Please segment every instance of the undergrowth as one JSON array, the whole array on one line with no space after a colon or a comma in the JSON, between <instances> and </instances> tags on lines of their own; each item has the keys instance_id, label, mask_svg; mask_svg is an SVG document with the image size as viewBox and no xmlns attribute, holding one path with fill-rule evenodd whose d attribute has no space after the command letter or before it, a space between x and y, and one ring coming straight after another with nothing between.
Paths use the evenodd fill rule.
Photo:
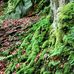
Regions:
<instances>
[{"instance_id":1,"label":"undergrowth","mask_svg":"<svg viewBox=\"0 0 74 74\"><path fill-rule=\"evenodd\" d=\"M43 60L43 56L45 53L45 51L48 51L44 48L48 48L49 40L46 39L49 39L49 32L50 24L49 20L50 22L49 17L44 17L40 19L37 23L33 25L28 34L24 39L24 40L18 50L14 58L14 55L13 58L11 58L11 60L9 60L10 65L12 63L15 63L15 58L16 60L16 64L12 64L12 66L7 67L6 71L4 72L7 74L8 74L12 73L16 70L16 73L19 74L24 74L22 73L27 74L25 73L31 74L37 70L35 70L37 66L37 65L34 64L38 62L38 64L41 60L42 58ZM15 68L18 63L22 63L21 64L19 69L16 69ZM15 65L14 69L11 67ZM21 53L24 51L26 53ZM42 54L42 57L40 57L41 56ZM13 62L11 61L12 60L13 60ZM39 57L38 56L39 54Z\"/></svg>"},{"instance_id":2,"label":"undergrowth","mask_svg":"<svg viewBox=\"0 0 74 74\"><path fill-rule=\"evenodd\" d=\"M23 42L22 43L18 48L18 50L16 54L7 56L8 57L0 58L8 61L7 67L5 73L7 74L11 74L15 72L17 74L74 74L74 3L68 3L68 4L61 8L59 12L58 13L59 16L58 21L58 26L56 30L57 31L54 31L51 25L53 23L49 23L51 22L50 16L49 15L40 19L37 23L33 24L33 25L30 29L27 34L24 38Z\"/></svg>"}]
</instances>

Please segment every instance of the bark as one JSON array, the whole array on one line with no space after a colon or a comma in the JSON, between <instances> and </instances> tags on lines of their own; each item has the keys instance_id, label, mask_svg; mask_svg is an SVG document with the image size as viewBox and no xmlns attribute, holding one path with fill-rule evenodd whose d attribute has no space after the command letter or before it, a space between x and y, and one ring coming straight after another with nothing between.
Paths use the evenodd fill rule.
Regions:
<instances>
[{"instance_id":1,"label":"bark","mask_svg":"<svg viewBox=\"0 0 74 74\"><path fill-rule=\"evenodd\" d=\"M74 1L72 0L50 0L51 11L54 21L53 19L53 24L52 25L55 30L57 27L58 15L57 16L58 8L61 7L70 1Z\"/></svg>"},{"instance_id":2,"label":"bark","mask_svg":"<svg viewBox=\"0 0 74 74\"><path fill-rule=\"evenodd\" d=\"M50 0L50 3L52 14L50 15L54 17L52 18L53 20L52 26L54 31L55 31L56 41L55 45L57 48L58 42L59 44L62 40L62 33L60 29L59 30L59 26L58 19L59 19L58 15L58 11L59 7L64 7L62 6L69 2L69 0Z\"/></svg>"}]
</instances>

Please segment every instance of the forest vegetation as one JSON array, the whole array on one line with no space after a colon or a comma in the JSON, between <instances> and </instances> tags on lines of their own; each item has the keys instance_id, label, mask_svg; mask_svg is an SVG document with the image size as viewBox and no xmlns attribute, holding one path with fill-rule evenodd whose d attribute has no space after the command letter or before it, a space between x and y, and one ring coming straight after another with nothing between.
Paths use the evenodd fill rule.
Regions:
<instances>
[{"instance_id":1,"label":"forest vegetation","mask_svg":"<svg viewBox=\"0 0 74 74\"><path fill-rule=\"evenodd\" d=\"M74 0L0 0L0 74L74 74Z\"/></svg>"}]
</instances>

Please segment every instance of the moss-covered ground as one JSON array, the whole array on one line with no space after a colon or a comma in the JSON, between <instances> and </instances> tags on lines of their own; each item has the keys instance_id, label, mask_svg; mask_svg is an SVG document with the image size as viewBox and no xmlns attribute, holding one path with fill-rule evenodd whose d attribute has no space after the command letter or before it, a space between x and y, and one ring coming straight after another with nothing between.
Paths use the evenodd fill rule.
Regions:
<instances>
[{"instance_id":1,"label":"moss-covered ground","mask_svg":"<svg viewBox=\"0 0 74 74\"><path fill-rule=\"evenodd\" d=\"M37 13L40 17L40 19L36 22L30 26L28 30L24 32L24 36L21 36L19 33L18 37L20 37L21 42L22 40L21 44L17 45L16 44L16 48L17 50L11 48L6 50L7 51L3 51L0 57L1 62L2 61L6 61L6 63L5 74L74 74L74 2L69 3L60 8L59 9L58 14L57 12L58 16L57 27L55 31L53 28L52 23L53 19L51 19L52 16L50 12L51 10L49 5L47 5L44 4L47 3L43 1L43 0L38 3L38 4L42 6L37 8L40 8L36 10L35 9L35 13ZM12 50L17 51L12 54L7 54L7 53ZM45 9L44 7L43 9L44 5L46 6Z\"/></svg>"}]
</instances>

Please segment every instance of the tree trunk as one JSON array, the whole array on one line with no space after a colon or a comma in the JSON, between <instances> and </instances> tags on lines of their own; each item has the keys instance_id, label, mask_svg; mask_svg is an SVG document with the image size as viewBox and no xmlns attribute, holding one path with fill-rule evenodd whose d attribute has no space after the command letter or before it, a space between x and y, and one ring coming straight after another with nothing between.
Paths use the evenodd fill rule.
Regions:
<instances>
[{"instance_id":1,"label":"tree trunk","mask_svg":"<svg viewBox=\"0 0 74 74\"><path fill-rule=\"evenodd\" d=\"M59 7L61 7L70 1L74 1L72 0L50 0L50 3L52 15L54 20L53 19L53 24L52 25L55 30L57 27L57 23L58 17L57 12Z\"/></svg>"},{"instance_id":2,"label":"tree trunk","mask_svg":"<svg viewBox=\"0 0 74 74\"><path fill-rule=\"evenodd\" d=\"M52 18L53 20L52 26L54 31L55 31L56 41L55 46L59 44L57 43L61 43L62 39L62 33L60 29L59 30L59 26L58 19L59 19L58 14L58 8L61 7L70 1L72 0L50 0L51 12L53 13L50 15L54 17Z\"/></svg>"}]
</instances>

